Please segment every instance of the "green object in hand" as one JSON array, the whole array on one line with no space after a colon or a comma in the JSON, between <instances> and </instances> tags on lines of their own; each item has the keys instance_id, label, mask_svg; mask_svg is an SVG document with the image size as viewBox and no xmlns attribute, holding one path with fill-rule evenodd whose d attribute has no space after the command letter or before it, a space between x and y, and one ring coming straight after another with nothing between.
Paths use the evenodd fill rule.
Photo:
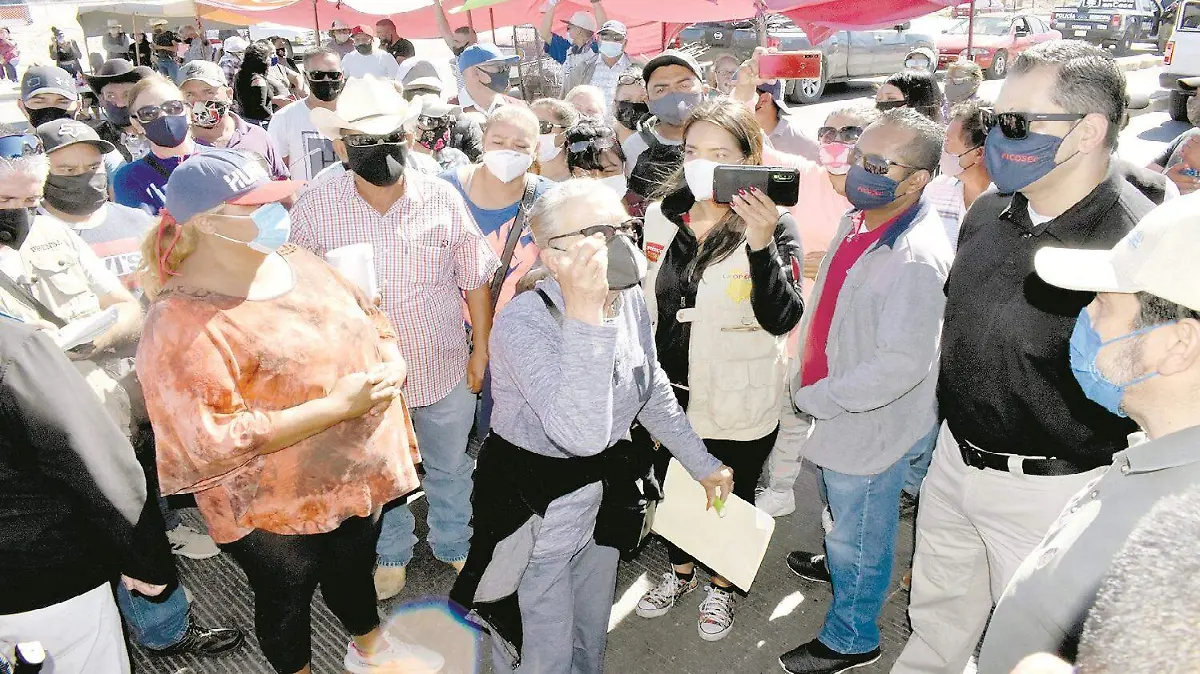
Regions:
<instances>
[{"instance_id":1,"label":"green object in hand","mask_svg":"<svg viewBox=\"0 0 1200 674\"><path fill-rule=\"evenodd\" d=\"M712 503L713 507L716 511L719 517L723 518L725 515L725 501L719 497L714 497Z\"/></svg>"}]
</instances>

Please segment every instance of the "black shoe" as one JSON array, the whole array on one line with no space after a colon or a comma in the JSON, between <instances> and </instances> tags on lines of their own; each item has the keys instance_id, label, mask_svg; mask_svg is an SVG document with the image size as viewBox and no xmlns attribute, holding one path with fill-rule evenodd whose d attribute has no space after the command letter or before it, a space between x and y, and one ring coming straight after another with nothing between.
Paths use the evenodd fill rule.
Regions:
<instances>
[{"instance_id":1,"label":"black shoe","mask_svg":"<svg viewBox=\"0 0 1200 674\"><path fill-rule=\"evenodd\" d=\"M162 649L147 649L150 654L157 656L170 656L184 654L189 654L205 656L218 655L235 649L243 645L245 638L244 632L237 628L203 628L193 622L189 626L181 640L169 647Z\"/></svg>"},{"instance_id":2,"label":"black shoe","mask_svg":"<svg viewBox=\"0 0 1200 674\"><path fill-rule=\"evenodd\" d=\"M779 660L781 667L791 674L838 674L876 662L881 656L881 649L877 648L866 653L848 655L839 653L827 647L817 639L815 639L784 654Z\"/></svg>"},{"instance_id":3,"label":"black shoe","mask_svg":"<svg viewBox=\"0 0 1200 674\"><path fill-rule=\"evenodd\" d=\"M786 561L788 567L794 573L802 578L816 582L831 583L831 576L826 564L826 556L822 554L815 554L802 551L797 551L788 554Z\"/></svg>"},{"instance_id":4,"label":"black shoe","mask_svg":"<svg viewBox=\"0 0 1200 674\"><path fill-rule=\"evenodd\" d=\"M908 517L915 517L919 501L918 497L913 496L906 492L902 491L900 498L900 509L899 511L901 518Z\"/></svg>"}]
</instances>

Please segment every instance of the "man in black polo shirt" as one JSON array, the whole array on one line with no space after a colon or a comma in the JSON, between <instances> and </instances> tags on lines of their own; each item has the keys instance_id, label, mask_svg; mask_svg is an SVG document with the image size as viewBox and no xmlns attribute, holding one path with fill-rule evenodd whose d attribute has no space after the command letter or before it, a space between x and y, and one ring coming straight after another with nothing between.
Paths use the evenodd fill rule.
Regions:
<instances>
[{"instance_id":1,"label":"man in black polo shirt","mask_svg":"<svg viewBox=\"0 0 1200 674\"><path fill-rule=\"evenodd\" d=\"M1036 250L1046 246L1112 248L1154 205L1124 178L1111 156L1124 117L1126 81L1112 58L1099 48L1072 41L1055 41L1032 48L1016 58L998 99L984 151L989 173L1000 192L1016 192L1011 200L992 192L978 198L962 225L957 256L949 276L939 382L939 402L944 419L930 471L922 489L910 606L913 634L892 672L961 673L979 640L993 604L1027 555L1037 546L1072 495L1098 476L1135 426L1087 398L1071 373L1067 346L1078 316L1095 294L1054 288L1036 276L1033 261Z\"/></svg>"}]
</instances>

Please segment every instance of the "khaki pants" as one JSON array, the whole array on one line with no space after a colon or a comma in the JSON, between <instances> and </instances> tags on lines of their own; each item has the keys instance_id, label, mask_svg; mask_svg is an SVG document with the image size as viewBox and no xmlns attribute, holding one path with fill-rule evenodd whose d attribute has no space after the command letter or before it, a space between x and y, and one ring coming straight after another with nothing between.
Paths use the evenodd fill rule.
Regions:
<instances>
[{"instance_id":1,"label":"khaki pants","mask_svg":"<svg viewBox=\"0 0 1200 674\"><path fill-rule=\"evenodd\" d=\"M785 396L781 409L780 427L774 447L769 457L765 473L765 485L770 489L783 492L791 492L801 471L803 446L812 428L812 418L805 414L797 412L788 396Z\"/></svg>"},{"instance_id":2,"label":"khaki pants","mask_svg":"<svg viewBox=\"0 0 1200 674\"><path fill-rule=\"evenodd\" d=\"M1104 471L1104 467L1076 475L1047 477L967 467L947 426L943 423L928 475L921 490L909 612L913 633L891 672L895 674L925 673L962 674L982 634L992 608L1023 561L1039 543L1072 496Z\"/></svg>"}]
</instances>

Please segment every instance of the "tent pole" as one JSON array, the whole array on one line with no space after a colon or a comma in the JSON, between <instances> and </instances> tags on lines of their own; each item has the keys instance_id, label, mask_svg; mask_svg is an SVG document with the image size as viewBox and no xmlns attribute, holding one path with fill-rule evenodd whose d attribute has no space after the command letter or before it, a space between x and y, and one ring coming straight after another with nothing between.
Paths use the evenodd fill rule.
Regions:
<instances>
[{"instance_id":1,"label":"tent pole","mask_svg":"<svg viewBox=\"0 0 1200 674\"><path fill-rule=\"evenodd\" d=\"M473 20L473 14L472 10L468 10L467 19L467 24L470 29L475 33L475 26Z\"/></svg>"},{"instance_id":2,"label":"tent pole","mask_svg":"<svg viewBox=\"0 0 1200 674\"><path fill-rule=\"evenodd\" d=\"M133 37L135 61L135 65L139 66L142 65L140 59L141 57L139 45L140 41L139 38L140 36L137 29L137 21L138 17L137 13L132 13L132 19Z\"/></svg>"},{"instance_id":3,"label":"tent pole","mask_svg":"<svg viewBox=\"0 0 1200 674\"><path fill-rule=\"evenodd\" d=\"M313 0L312 8L313 6L314 32L315 43L319 48L321 45L321 32L318 11L318 6L317 4L318 0Z\"/></svg>"},{"instance_id":4,"label":"tent pole","mask_svg":"<svg viewBox=\"0 0 1200 674\"><path fill-rule=\"evenodd\" d=\"M663 51L667 50L667 26L666 22L660 22L661 34L661 50Z\"/></svg>"},{"instance_id":5,"label":"tent pole","mask_svg":"<svg viewBox=\"0 0 1200 674\"><path fill-rule=\"evenodd\" d=\"M495 43L497 42L496 31L496 27L494 17L494 12L491 6L488 10L491 26L492 42Z\"/></svg>"},{"instance_id":6,"label":"tent pole","mask_svg":"<svg viewBox=\"0 0 1200 674\"><path fill-rule=\"evenodd\" d=\"M976 60L972 50L973 46L973 31L975 12L975 0L971 0L969 5L968 28L967 53L967 60L972 62Z\"/></svg>"}]
</instances>

